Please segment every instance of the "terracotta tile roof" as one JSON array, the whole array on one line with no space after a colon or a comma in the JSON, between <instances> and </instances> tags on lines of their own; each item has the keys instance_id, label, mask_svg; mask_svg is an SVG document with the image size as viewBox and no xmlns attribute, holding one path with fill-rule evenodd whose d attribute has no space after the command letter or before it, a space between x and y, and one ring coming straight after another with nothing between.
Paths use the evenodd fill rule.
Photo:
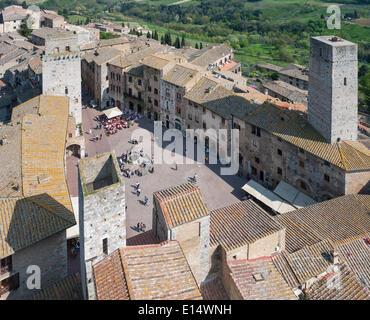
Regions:
<instances>
[{"instance_id":1,"label":"terracotta tile roof","mask_svg":"<svg viewBox=\"0 0 370 320\"><path fill-rule=\"evenodd\" d=\"M220 244L228 251L254 242L258 240L281 230L282 228L275 220L252 200L248 200L233 204L223 208L214 210L211 212L210 225L210 245L212 246Z\"/></svg>"},{"instance_id":2,"label":"terracotta tile roof","mask_svg":"<svg viewBox=\"0 0 370 320\"><path fill-rule=\"evenodd\" d=\"M104 48L99 48L96 50L92 52L86 54L83 58L84 59L89 63L94 62L98 65L102 65L107 63L111 61L121 55L122 53L121 51L113 48L107 47L102 47Z\"/></svg>"},{"instance_id":3,"label":"terracotta tile roof","mask_svg":"<svg viewBox=\"0 0 370 320\"><path fill-rule=\"evenodd\" d=\"M41 290L35 294L31 296L31 300L83 300L83 296L81 280L80 274L76 273L68 276L65 278L44 289Z\"/></svg>"},{"instance_id":4,"label":"terracotta tile roof","mask_svg":"<svg viewBox=\"0 0 370 320\"><path fill-rule=\"evenodd\" d=\"M167 64L171 62L170 60L159 57L155 55L151 55L143 59L142 63L146 66L159 70L162 70Z\"/></svg>"},{"instance_id":5,"label":"terracotta tile roof","mask_svg":"<svg viewBox=\"0 0 370 320\"><path fill-rule=\"evenodd\" d=\"M348 267L346 264L341 264L338 271L329 274L325 277L315 282L307 291L308 299L313 300L369 300L370 298L369 291L360 284L352 271Z\"/></svg>"},{"instance_id":6,"label":"terracotta tile roof","mask_svg":"<svg viewBox=\"0 0 370 320\"><path fill-rule=\"evenodd\" d=\"M200 50L192 56L189 60L193 64L201 66L207 66L210 64L212 64L223 57L231 54L232 53L232 49L226 45L224 44L215 44L213 45L209 45L206 47Z\"/></svg>"},{"instance_id":7,"label":"terracotta tile roof","mask_svg":"<svg viewBox=\"0 0 370 320\"><path fill-rule=\"evenodd\" d=\"M331 260L333 256L334 248L329 240L324 240L311 246L307 246L289 255L286 251L273 258L274 263L277 268L289 285L293 288L303 284L308 280L326 272L332 264Z\"/></svg>"},{"instance_id":8,"label":"terracotta tile roof","mask_svg":"<svg viewBox=\"0 0 370 320\"><path fill-rule=\"evenodd\" d=\"M130 298L127 285L124 271L122 263L120 251L116 250L102 261L93 267L93 271L94 275L97 300L129 300Z\"/></svg>"},{"instance_id":9,"label":"terracotta tile roof","mask_svg":"<svg viewBox=\"0 0 370 320\"><path fill-rule=\"evenodd\" d=\"M203 201L199 188L192 183L186 183L181 185L162 190L154 193L154 199L158 201L162 209L168 227L171 228L200 218L209 214L209 212Z\"/></svg>"},{"instance_id":10,"label":"terracotta tile roof","mask_svg":"<svg viewBox=\"0 0 370 320\"><path fill-rule=\"evenodd\" d=\"M370 157L368 152L364 152L365 148L347 141L331 144L326 142L324 138L309 124L306 118L293 111L287 110L283 110L270 104L265 104L255 108L254 112L248 112L244 118L246 122L261 128L304 150L345 170L370 170Z\"/></svg>"},{"instance_id":11,"label":"terracotta tile roof","mask_svg":"<svg viewBox=\"0 0 370 320\"><path fill-rule=\"evenodd\" d=\"M296 300L298 299L273 264L271 257L265 257L253 260L242 260L229 262L229 267L231 272L231 276L243 298L246 300Z\"/></svg>"},{"instance_id":12,"label":"terracotta tile roof","mask_svg":"<svg viewBox=\"0 0 370 320\"><path fill-rule=\"evenodd\" d=\"M275 266L289 286L291 289L298 287L300 284L294 272L288 262L288 258L289 254L285 250L280 253L274 256L273 257L273 262Z\"/></svg>"},{"instance_id":13,"label":"terracotta tile roof","mask_svg":"<svg viewBox=\"0 0 370 320\"><path fill-rule=\"evenodd\" d=\"M263 84L263 87L268 89L290 100L291 101L303 103L307 103L308 96L308 92L309 91L300 89L283 81L275 80L277 81L271 81Z\"/></svg>"},{"instance_id":14,"label":"terracotta tile roof","mask_svg":"<svg viewBox=\"0 0 370 320\"><path fill-rule=\"evenodd\" d=\"M232 61L224 65L221 69L221 71L225 71L229 70L239 64L240 63L236 61Z\"/></svg>"},{"instance_id":15,"label":"terracotta tile roof","mask_svg":"<svg viewBox=\"0 0 370 320\"><path fill-rule=\"evenodd\" d=\"M305 245L312 245L319 241L327 239L331 240L335 247L346 242L366 236L370 231L369 207L370 199L370 195L347 195L297 210L289 212L277 217L286 229L286 250L291 253L300 249Z\"/></svg>"},{"instance_id":16,"label":"terracotta tile roof","mask_svg":"<svg viewBox=\"0 0 370 320\"><path fill-rule=\"evenodd\" d=\"M124 56L122 55L115 58L111 61L110 60L109 64L123 68L126 68L132 65L137 65L141 60L150 55L155 53L157 50L154 49L149 47L138 51L139 52L132 53L128 55Z\"/></svg>"},{"instance_id":17,"label":"terracotta tile roof","mask_svg":"<svg viewBox=\"0 0 370 320\"><path fill-rule=\"evenodd\" d=\"M20 141L12 147L17 149L15 161L20 164L21 177L15 182L19 182L19 191L16 198L4 198L0 200L0 258L12 254L16 251L24 248L76 224L65 178L64 155L68 116L68 98L42 95L23 105L27 109L30 103L32 113L24 114L18 107L16 111L19 116L13 121L21 121ZM11 183L13 179L7 181Z\"/></svg>"},{"instance_id":18,"label":"terracotta tile roof","mask_svg":"<svg viewBox=\"0 0 370 320\"><path fill-rule=\"evenodd\" d=\"M183 86L194 78L198 72L198 70L196 70L177 64L171 69L167 72L163 78L163 80L172 84L179 86Z\"/></svg>"},{"instance_id":19,"label":"terracotta tile roof","mask_svg":"<svg viewBox=\"0 0 370 320\"><path fill-rule=\"evenodd\" d=\"M238 118L242 119L250 112L254 111L258 106L230 90L226 89L224 86L213 80L207 77L202 77L185 96L185 98L201 105L225 119L231 119L232 115L238 116Z\"/></svg>"},{"instance_id":20,"label":"terracotta tile roof","mask_svg":"<svg viewBox=\"0 0 370 320\"><path fill-rule=\"evenodd\" d=\"M200 291L204 300L230 300L226 292L221 279L220 276L216 276L211 279L203 281L200 287Z\"/></svg>"},{"instance_id":21,"label":"terracotta tile roof","mask_svg":"<svg viewBox=\"0 0 370 320\"><path fill-rule=\"evenodd\" d=\"M177 300L202 299L200 292L192 273L179 244L175 241L170 241L155 245L139 246L126 247L116 251L101 262L93 266L98 299L103 299L160 300L166 299Z\"/></svg>"},{"instance_id":22,"label":"terracotta tile roof","mask_svg":"<svg viewBox=\"0 0 370 320\"><path fill-rule=\"evenodd\" d=\"M129 246L147 245L152 244L157 244L158 242L152 230L150 230L143 233L141 233L126 240L126 245Z\"/></svg>"},{"instance_id":23,"label":"terracotta tile roof","mask_svg":"<svg viewBox=\"0 0 370 320\"><path fill-rule=\"evenodd\" d=\"M339 251L342 259L349 267L355 274L361 284L366 287L370 288L370 235L365 236L367 237L357 239L343 244L338 246Z\"/></svg>"},{"instance_id":24,"label":"terracotta tile roof","mask_svg":"<svg viewBox=\"0 0 370 320\"><path fill-rule=\"evenodd\" d=\"M260 63L256 65L258 67L273 71L277 72L281 70L283 67L268 63L262 62L264 63Z\"/></svg>"},{"instance_id":25,"label":"terracotta tile roof","mask_svg":"<svg viewBox=\"0 0 370 320\"><path fill-rule=\"evenodd\" d=\"M289 65L279 70L279 73L287 76L297 78L301 80L309 82L308 81L308 68L306 67L295 64L289 64Z\"/></svg>"}]
</instances>

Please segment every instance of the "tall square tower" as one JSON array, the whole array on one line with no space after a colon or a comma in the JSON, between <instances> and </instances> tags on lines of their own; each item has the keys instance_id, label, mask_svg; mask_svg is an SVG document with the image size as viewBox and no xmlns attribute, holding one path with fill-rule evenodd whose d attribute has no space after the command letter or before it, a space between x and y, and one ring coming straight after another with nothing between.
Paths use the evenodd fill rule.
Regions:
<instances>
[{"instance_id":1,"label":"tall square tower","mask_svg":"<svg viewBox=\"0 0 370 320\"><path fill-rule=\"evenodd\" d=\"M358 69L357 46L356 44L334 36L320 36L311 38L310 53L309 87L308 108L308 118L313 127L320 132L329 143L333 143L342 140L357 140L358 112Z\"/></svg>"},{"instance_id":2,"label":"tall square tower","mask_svg":"<svg viewBox=\"0 0 370 320\"><path fill-rule=\"evenodd\" d=\"M45 42L45 52L42 58L43 75L42 82L43 94L47 95L62 96L67 96L69 99L69 114L75 118L77 124L82 123L81 78L81 53L78 44L77 34L65 31L62 31L55 34L47 36Z\"/></svg>"},{"instance_id":3,"label":"tall square tower","mask_svg":"<svg viewBox=\"0 0 370 320\"><path fill-rule=\"evenodd\" d=\"M118 164L114 153L106 153L95 157L90 157L79 161L79 217L80 239L81 247L80 251L81 267L81 275L83 286L84 297L87 299L95 299L95 290L92 270L92 266L100 261L117 249L126 246L126 221L125 198L125 186L120 177Z\"/></svg>"}]
</instances>

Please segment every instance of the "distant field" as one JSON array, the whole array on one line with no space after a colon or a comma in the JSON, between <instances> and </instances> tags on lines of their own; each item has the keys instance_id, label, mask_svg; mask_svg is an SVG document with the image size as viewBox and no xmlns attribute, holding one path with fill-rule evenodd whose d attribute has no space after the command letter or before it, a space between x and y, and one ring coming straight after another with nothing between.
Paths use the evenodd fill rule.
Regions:
<instances>
[{"instance_id":1,"label":"distant field","mask_svg":"<svg viewBox=\"0 0 370 320\"><path fill-rule=\"evenodd\" d=\"M78 24L76 23L80 22L80 24L85 24L87 18L83 16L77 15L69 15L68 18L72 24Z\"/></svg>"},{"instance_id":2,"label":"distant field","mask_svg":"<svg viewBox=\"0 0 370 320\"><path fill-rule=\"evenodd\" d=\"M370 19L365 18L362 18L358 19L352 22L355 24L357 24L363 26L370 27Z\"/></svg>"}]
</instances>

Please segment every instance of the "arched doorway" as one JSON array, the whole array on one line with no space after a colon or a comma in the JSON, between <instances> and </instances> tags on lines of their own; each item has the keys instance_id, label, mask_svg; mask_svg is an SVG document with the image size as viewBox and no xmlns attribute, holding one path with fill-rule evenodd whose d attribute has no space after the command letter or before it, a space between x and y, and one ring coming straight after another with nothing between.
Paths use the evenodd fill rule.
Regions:
<instances>
[{"instance_id":1,"label":"arched doorway","mask_svg":"<svg viewBox=\"0 0 370 320\"><path fill-rule=\"evenodd\" d=\"M154 121L158 121L158 113L156 112L154 112Z\"/></svg>"},{"instance_id":2,"label":"arched doorway","mask_svg":"<svg viewBox=\"0 0 370 320\"><path fill-rule=\"evenodd\" d=\"M169 117L167 114L166 119L166 128L169 129Z\"/></svg>"},{"instance_id":3,"label":"arched doorway","mask_svg":"<svg viewBox=\"0 0 370 320\"><path fill-rule=\"evenodd\" d=\"M80 158L81 158L81 149L80 145L76 144L73 144L71 145L66 148L67 152L67 155L70 156L74 156Z\"/></svg>"},{"instance_id":4,"label":"arched doorway","mask_svg":"<svg viewBox=\"0 0 370 320\"><path fill-rule=\"evenodd\" d=\"M305 193L309 195L312 195L312 189L309 183L305 180L301 178L298 178L295 183L295 184L298 188L300 190Z\"/></svg>"},{"instance_id":5,"label":"arched doorway","mask_svg":"<svg viewBox=\"0 0 370 320\"><path fill-rule=\"evenodd\" d=\"M179 119L176 119L175 122L175 128L179 130L181 130L181 123Z\"/></svg>"}]
</instances>

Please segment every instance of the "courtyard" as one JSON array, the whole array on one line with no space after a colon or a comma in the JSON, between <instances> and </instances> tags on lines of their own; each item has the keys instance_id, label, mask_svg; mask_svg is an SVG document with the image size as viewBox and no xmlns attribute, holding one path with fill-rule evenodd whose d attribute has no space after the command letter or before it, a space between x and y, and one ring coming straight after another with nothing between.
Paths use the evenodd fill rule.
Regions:
<instances>
[{"instance_id":1,"label":"courtyard","mask_svg":"<svg viewBox=\"0 0 370 320\"><path fill-rule=\"evenodd\" d=\"M165 164L154 164L154 172L141 176L136 175L130 178L121 175L126 187L126 195L127 217L126 223L127 229L127 239L139 235L135 228L138 222L143 222L146 226L146 231L151 230L152 226L152 210L153 192L190 181L195 174L197 175L197 183L207 207L211 210L229 205L240 200L244 194L241 188L246 182L245 178L241 178L237 176L219 176L220 165L193 164L183 164L178 166ZM90 157L107 152L114 151L118 158L122 153L127 153L133 145L129 142L133 131L138 128L146 130L152 134L154 130L154 122L146 118L139 119L136 125L125 129L120 130L115 134L110 136L106 136L103 128L99 129L95 129L99 123L93 118L103 113L92 108L87 108L83 110L83 131L85 139L85 148L87 156ZM77 168L75 159L67 160L68 180L77 182ZM137 196L135 185L140 182L141 194ZM102 138L97 141L93 141L93 137L100 136L102 133ZM147 196L149 200L148 205L144 205L144 200Z\"/></svg>"}]
</instances>

